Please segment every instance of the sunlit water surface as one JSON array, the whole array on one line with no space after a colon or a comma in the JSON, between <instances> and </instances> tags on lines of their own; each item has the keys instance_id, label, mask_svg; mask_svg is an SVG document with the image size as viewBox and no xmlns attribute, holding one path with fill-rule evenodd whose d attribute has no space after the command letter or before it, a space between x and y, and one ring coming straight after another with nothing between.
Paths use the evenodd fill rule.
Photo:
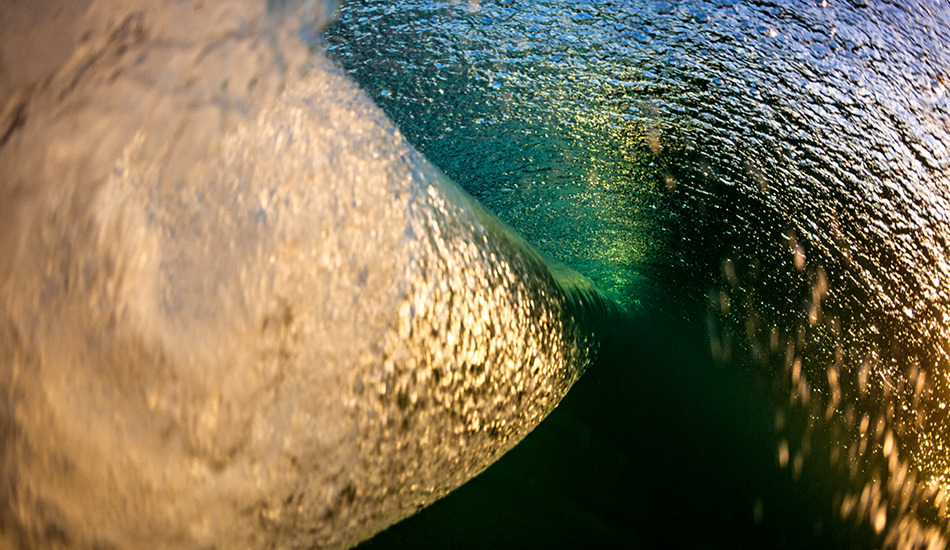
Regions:
<instances>
[{"instance_id":1,"label":"sunlit water surface","mask_svg":"<svg viewBox=\"0 0 950 550\"><path fill-rule=\"evenodd\" d=\"M402 138L542 251L582 273L631 313L600 331L598 358L547 420L495 465L450 495L365 543L373 548L945 548L950 537L948 210L950 171L950 14L944 2L843 2L351 1L322 35L323 2L64 1L43 15L24 3L0 4L0 361L1 403L0 540L27 546L114 546L126 541L199 546L348 545L437 498L499 456L554 406L596 348L560 309L571 300L534 254L460 194ZM501 402L526 384L520 361L544 370L529 399L493 409L473 396L471 380L487 380ZM323 58L323 49L398 126L397 130ZM509 369L485 373L486 349ZM431 384L422 363L453 374Z\"/></svg>"},{"instance_id":2,"label":"sunlit water surface","mask_svg":"<svg viewBox=\"0 0 950 550\"><path fill-rule=\"evenodd\" d=\"M940 2L715 2L350 2L324 38L333 57L357 80L426 156L545 253L579 270L635 313L634 327L607 349L558 411L514 452L460 492L371 541L367 546L575 546L585 544L648 547L946 547L950 472L947 425L950 384L947 341L950 333L947 184L950 179L950 11Z\"/></svg>"}]
</instances>

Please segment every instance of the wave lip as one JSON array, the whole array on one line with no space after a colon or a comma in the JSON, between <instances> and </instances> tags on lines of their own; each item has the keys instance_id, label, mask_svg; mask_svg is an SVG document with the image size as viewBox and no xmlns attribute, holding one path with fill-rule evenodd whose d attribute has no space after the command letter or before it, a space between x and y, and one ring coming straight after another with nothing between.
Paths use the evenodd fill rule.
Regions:
<instances>
[{"instance_id":1,"label":"wave lip","mask_svg":"<svg viewBox=\"0 0 950 550\"><path fill-rule=\"evenodd\" d=\"M0 537L18 547L348 547L425 506L477 474L519 441L554 408L583 371L595 348L584 314L607 303L563 269L550 270L541 256L421 157L364 94L318 54L308 59L297 42L256 3L205 6L190 13L180 5L93 2L79 24L90 28L70 56L44 79L19 83L20 121L0 146L5 218L0 269L0 434ZM184 39L181 27L207 34Z\"/></svg>"}]
</instances>

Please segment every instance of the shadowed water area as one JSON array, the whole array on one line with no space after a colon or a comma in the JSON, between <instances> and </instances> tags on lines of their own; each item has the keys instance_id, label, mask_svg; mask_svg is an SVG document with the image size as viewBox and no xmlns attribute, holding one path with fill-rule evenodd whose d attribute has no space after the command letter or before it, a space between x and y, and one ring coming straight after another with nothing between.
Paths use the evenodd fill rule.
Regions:
<instances>
[{"instance_id":1,"label":"shadowed water area","mask_svg":"<svg viewBox=\"0 0 950 550\"><path fill-rule=\"evenodd\" d=\"M635 315L552 416L508 456L455 494L367 543L366 547L517 546L740 547L946 547L949 457L947 444L948 356L947 183L950 179L950 12L939 2L719 2L351 2L325 36L331 55L367 90L421 152L541 250L579 270Z\"/></svg>"}]
</instances>

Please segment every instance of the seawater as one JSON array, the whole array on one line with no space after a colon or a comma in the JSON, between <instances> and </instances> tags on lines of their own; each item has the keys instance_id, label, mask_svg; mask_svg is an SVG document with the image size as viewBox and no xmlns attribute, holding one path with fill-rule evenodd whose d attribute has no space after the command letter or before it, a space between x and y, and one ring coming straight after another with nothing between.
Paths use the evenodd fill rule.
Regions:
<instances>
[{"instance_id":1,"label":"seawater","mask_svg":"<svg viewBox=\"0 0 950 550\"><path fill-rule=\"evenodd\" d=\"M941 2L675 2L347 2L324 31L333 2L94 0L0 4L0 543L23 547L201 547L348 546L418 509L425 509L366 543L367 547L946 548L948 536L948 275L948 12ZM584 274L630 314L597 324L596 292L577 276L567 285L558 261ZM444 499L431 503L497 458L553 409L596 348L598 357L546 421L491 468ZM546 261L446 179L443 170L547 257Z\"/></svg>"},{"instance_id":2,"label":"seawater","mask_svg":"<svg viewBox=\"0 0 950 550\"><path fill-rule=\"evenodd\" d=\"M320 25L313 4L268 5L264 2L168 2L104 0L80 4L0 4L0 225L0 546L15 548L197 548L350 547L438 499L492 464L553 410L586 367L594 345L588 326L610 308L588 281L541 256L422 157L355 83L297 36Z\"/></svg>"},{"instance_id":3,"label":"seawater","mask_svg":"<svg viewBox=\"0 0 950 550\"><path fill-rule=\"evenodd\" d=\"M832 2L480 2L351 2L323 37L332 56L361 84L424 154L539 249L585 274L631 312L632 317L550 418L496 465L452 495L364 544L368 547L574 547L945 548L947 541L948 447L948 228L950 13L942 3Z\"/></svg>"}]
</instances>

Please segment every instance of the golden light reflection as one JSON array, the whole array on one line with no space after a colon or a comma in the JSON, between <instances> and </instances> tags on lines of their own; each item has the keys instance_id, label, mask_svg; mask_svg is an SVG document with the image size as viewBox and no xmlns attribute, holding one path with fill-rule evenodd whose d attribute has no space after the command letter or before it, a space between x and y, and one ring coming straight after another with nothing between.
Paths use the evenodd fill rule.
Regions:
<instances>
[{"instance_id":1,"label":"golden light reflection","mask_svg":"<svg viewBox=\"0 0 950 550\"><path fill-rule=\"evenodd\" d=\"M714 351L730 349L766 350L766 364L780 373L772 387L778 407L774 423L777 464L797 480L807 471L827 470L839 479L834 506L841 519L865 526L881 538L882 547L904 550L914 548L942 549L948 546L950 483L950 446L947 439L947 404L950 400L950 378L945 351L928 348L926 339L913 333L914 325L894 327L882 321L862 324L841 315L849 312L838 307L834 282L825 269L802 262L798 242L789 243L786 272L797 274L808 300L796 319L780 321L762 299L757 299L752 289L759 283L748 272L737 277L736 263L730 259L723 263L723 282L718 299L710 302L710 337ZM728 325L740 321L751 327L750 319L769 319L771 314L775 324L746 330L746 342L730 341ZM811 450L824 444L818 433L829 433L828 452L814 455ZM721 307L728 302L752 304L751 310Z\"/></svg>"}]
</instances>

